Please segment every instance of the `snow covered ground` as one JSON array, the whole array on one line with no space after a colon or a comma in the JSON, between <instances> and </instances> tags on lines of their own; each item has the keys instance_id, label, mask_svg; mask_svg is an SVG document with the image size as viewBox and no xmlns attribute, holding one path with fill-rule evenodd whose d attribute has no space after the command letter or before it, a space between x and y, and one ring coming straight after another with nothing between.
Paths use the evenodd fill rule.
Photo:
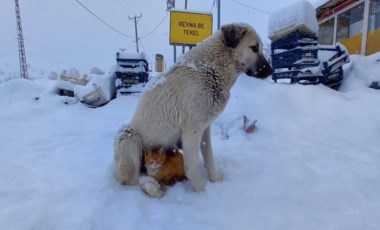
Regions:
<instances>
[{"instance_id":1,"label":"snow covered ground","mask_svg":"<svg viewBox=\"0 0 380 230\"><path fill-rule=\"evenodd\" d=\"M231 99L225 111L212 125L212 134L217 167L225 176L224 182L207 184L206 191L201 193L193 193L187 183L176 184L162 199L152 199L141 192L140 187L119 186L113 175L113 157L112 146L114 134L121 125L129 121L139 99L139 95L120 96L105 106L94 109L53 93L55 81L44 78L33 80L14 79L0 84L0 229L263 229L319 229L377 230L380 226L380 91L367 88L359 76L379 72L380 66L380 54L366 58L354 57L354 62L346 71L347 79L342 87L344 92L334 91L321 85L311 86L276 84L268 80L259 80L241 75L233 89ZM222 127L242 115L258 120L256 132L245 135L239 122L229 128L229 140L222 133ZM366 65L354 65L357 63L373 63Z\"/></svg>"}]
</instances>

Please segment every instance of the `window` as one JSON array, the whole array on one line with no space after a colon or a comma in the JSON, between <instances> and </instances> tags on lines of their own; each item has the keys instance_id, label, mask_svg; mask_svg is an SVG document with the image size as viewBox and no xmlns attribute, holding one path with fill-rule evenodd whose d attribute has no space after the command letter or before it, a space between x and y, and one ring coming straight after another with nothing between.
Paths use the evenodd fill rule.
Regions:
<instances>
[{"instance_id":1,"label":"window","mask_svg":"<svg viewBox=\"0 0 380 230\"><path fill-rule=\"evenodd\" d=\"M331 19L319 25L319 36L318 40L319 44L327 45L331 45L333 44L334 28L334 18Z\"/></svg>"},{"instance_id":2,"label":"window","mask_svg":"<svg viewBox=\"0 0 380 230\"><path fill-rule=\"evenodd\" d=\"M340 40L348 38L361 33L362 31L363 21L364 7L364 3L361 3L353 8L339 15L338 14L337 35L337 40L340 41Z\"/></svg>"},{"instance_id":3,"label":"window","mask_svg":"<svg viewBox=\"0 0 380 230\"><path fill-rule=\"evenodd\" d=\"M370 10L369 27L369 31L373 30L380 27L380 0L371 0L370 5Z\"/></svg>"},{"instance_id":4,"label":"window","mask_svg":"<svg viewBox=\"0 0 380 230\"><path fill-rule=\"evenodd\" d=\"M366 55L369 55L377 52L380 51L380 0L371 0L370 3L369 15L368 30L367 36L366 51Z\"/></svg>"}]
</instances>

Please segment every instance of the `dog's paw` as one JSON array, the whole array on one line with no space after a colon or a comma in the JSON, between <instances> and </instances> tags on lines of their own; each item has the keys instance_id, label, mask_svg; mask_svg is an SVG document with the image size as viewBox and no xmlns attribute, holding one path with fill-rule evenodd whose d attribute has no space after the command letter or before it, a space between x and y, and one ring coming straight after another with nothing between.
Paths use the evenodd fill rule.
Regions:
<instances>
[{"instance_id":1,"label":"dog's paw","mask_svg":"<svg viewBox=\"0 0 380 230\"><path fill-rule=\"evenodd\" d=\"M191 180L190 181L191 185L194 191L196 192L200 192L205 191L206 180L201 179L193 180L195 179Z\"/></svg>"},{"instance_id":2,"label":"dog's paw","mask_svg":"<svg viewBox=\"0 0 380 230\"><path fill-rule=\"evenodd\" d=\"M209 178L210 182L222 182L224 180L224 176L219 174L212 174L214 175L209 175Z\"/></svg>"},{"instance_id":3,"label":"dog's paw","mask_svg":"<svg viewBox=\"0 0 380 230\"><path fill-rule=\"evenodd\" d=\"M152 197L159 198L163 197L164 195L164 190L160 184L152 177L148 176L141 176L139 179L139 183L142 190L148 195Z\"/></svg>"}]
</instances>

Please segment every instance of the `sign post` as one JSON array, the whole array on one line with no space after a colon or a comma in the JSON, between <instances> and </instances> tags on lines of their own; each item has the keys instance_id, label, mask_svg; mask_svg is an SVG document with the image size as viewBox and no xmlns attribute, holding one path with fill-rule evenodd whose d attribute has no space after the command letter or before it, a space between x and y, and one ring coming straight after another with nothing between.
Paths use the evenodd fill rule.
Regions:
<instances>
[{"instance_id":1,"label":"sign post","mask_svg":"<svg viewBox=\"0 0 380 230\"><path fill-rule=\"evenodd\" d=\"M211 13L203 13L190 11L170 10L170 30L169 43L174 46L178 45L182 45L193 46L200 42L201 42L212 34L212 26L213 18Z\"/></svg>"}]
</instances>

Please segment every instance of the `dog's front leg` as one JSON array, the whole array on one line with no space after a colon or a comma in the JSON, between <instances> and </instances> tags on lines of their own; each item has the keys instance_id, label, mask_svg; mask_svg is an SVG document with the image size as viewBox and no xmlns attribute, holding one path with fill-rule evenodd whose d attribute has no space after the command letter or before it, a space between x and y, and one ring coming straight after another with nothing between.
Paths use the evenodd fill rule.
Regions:
<instances>
[{"instance_id":1,"label":"dog's front leg","mask_svg":"<svg viewBox=\"0 0 380 230\"><path fill-rule=\"evenodd\" d=\"M200 143L201 150L206 168L208 173L209 179L212 182L221 181L222 177L217 173L215 165L213 156L213 152L211 142L211 132L210 125L204 132L202 138L201 145Z\"/></svg>"},{"instance_id":2,"label":"dog's front leg","mask_svg":"<svg viewBox=\"0 0 380 230\"><path fill-rule=\"evenodd\" d=\"M203 191L205 186L206 180L202 179L200 173L198 163L199 165L199 150L200 146L199 144L201 140L202 136L202 132L198 130L188 129L183 132L181 136L184 154L184 161L186 177L188 178L192 186L195 191Z\"/></svg>"}]
</instances>

